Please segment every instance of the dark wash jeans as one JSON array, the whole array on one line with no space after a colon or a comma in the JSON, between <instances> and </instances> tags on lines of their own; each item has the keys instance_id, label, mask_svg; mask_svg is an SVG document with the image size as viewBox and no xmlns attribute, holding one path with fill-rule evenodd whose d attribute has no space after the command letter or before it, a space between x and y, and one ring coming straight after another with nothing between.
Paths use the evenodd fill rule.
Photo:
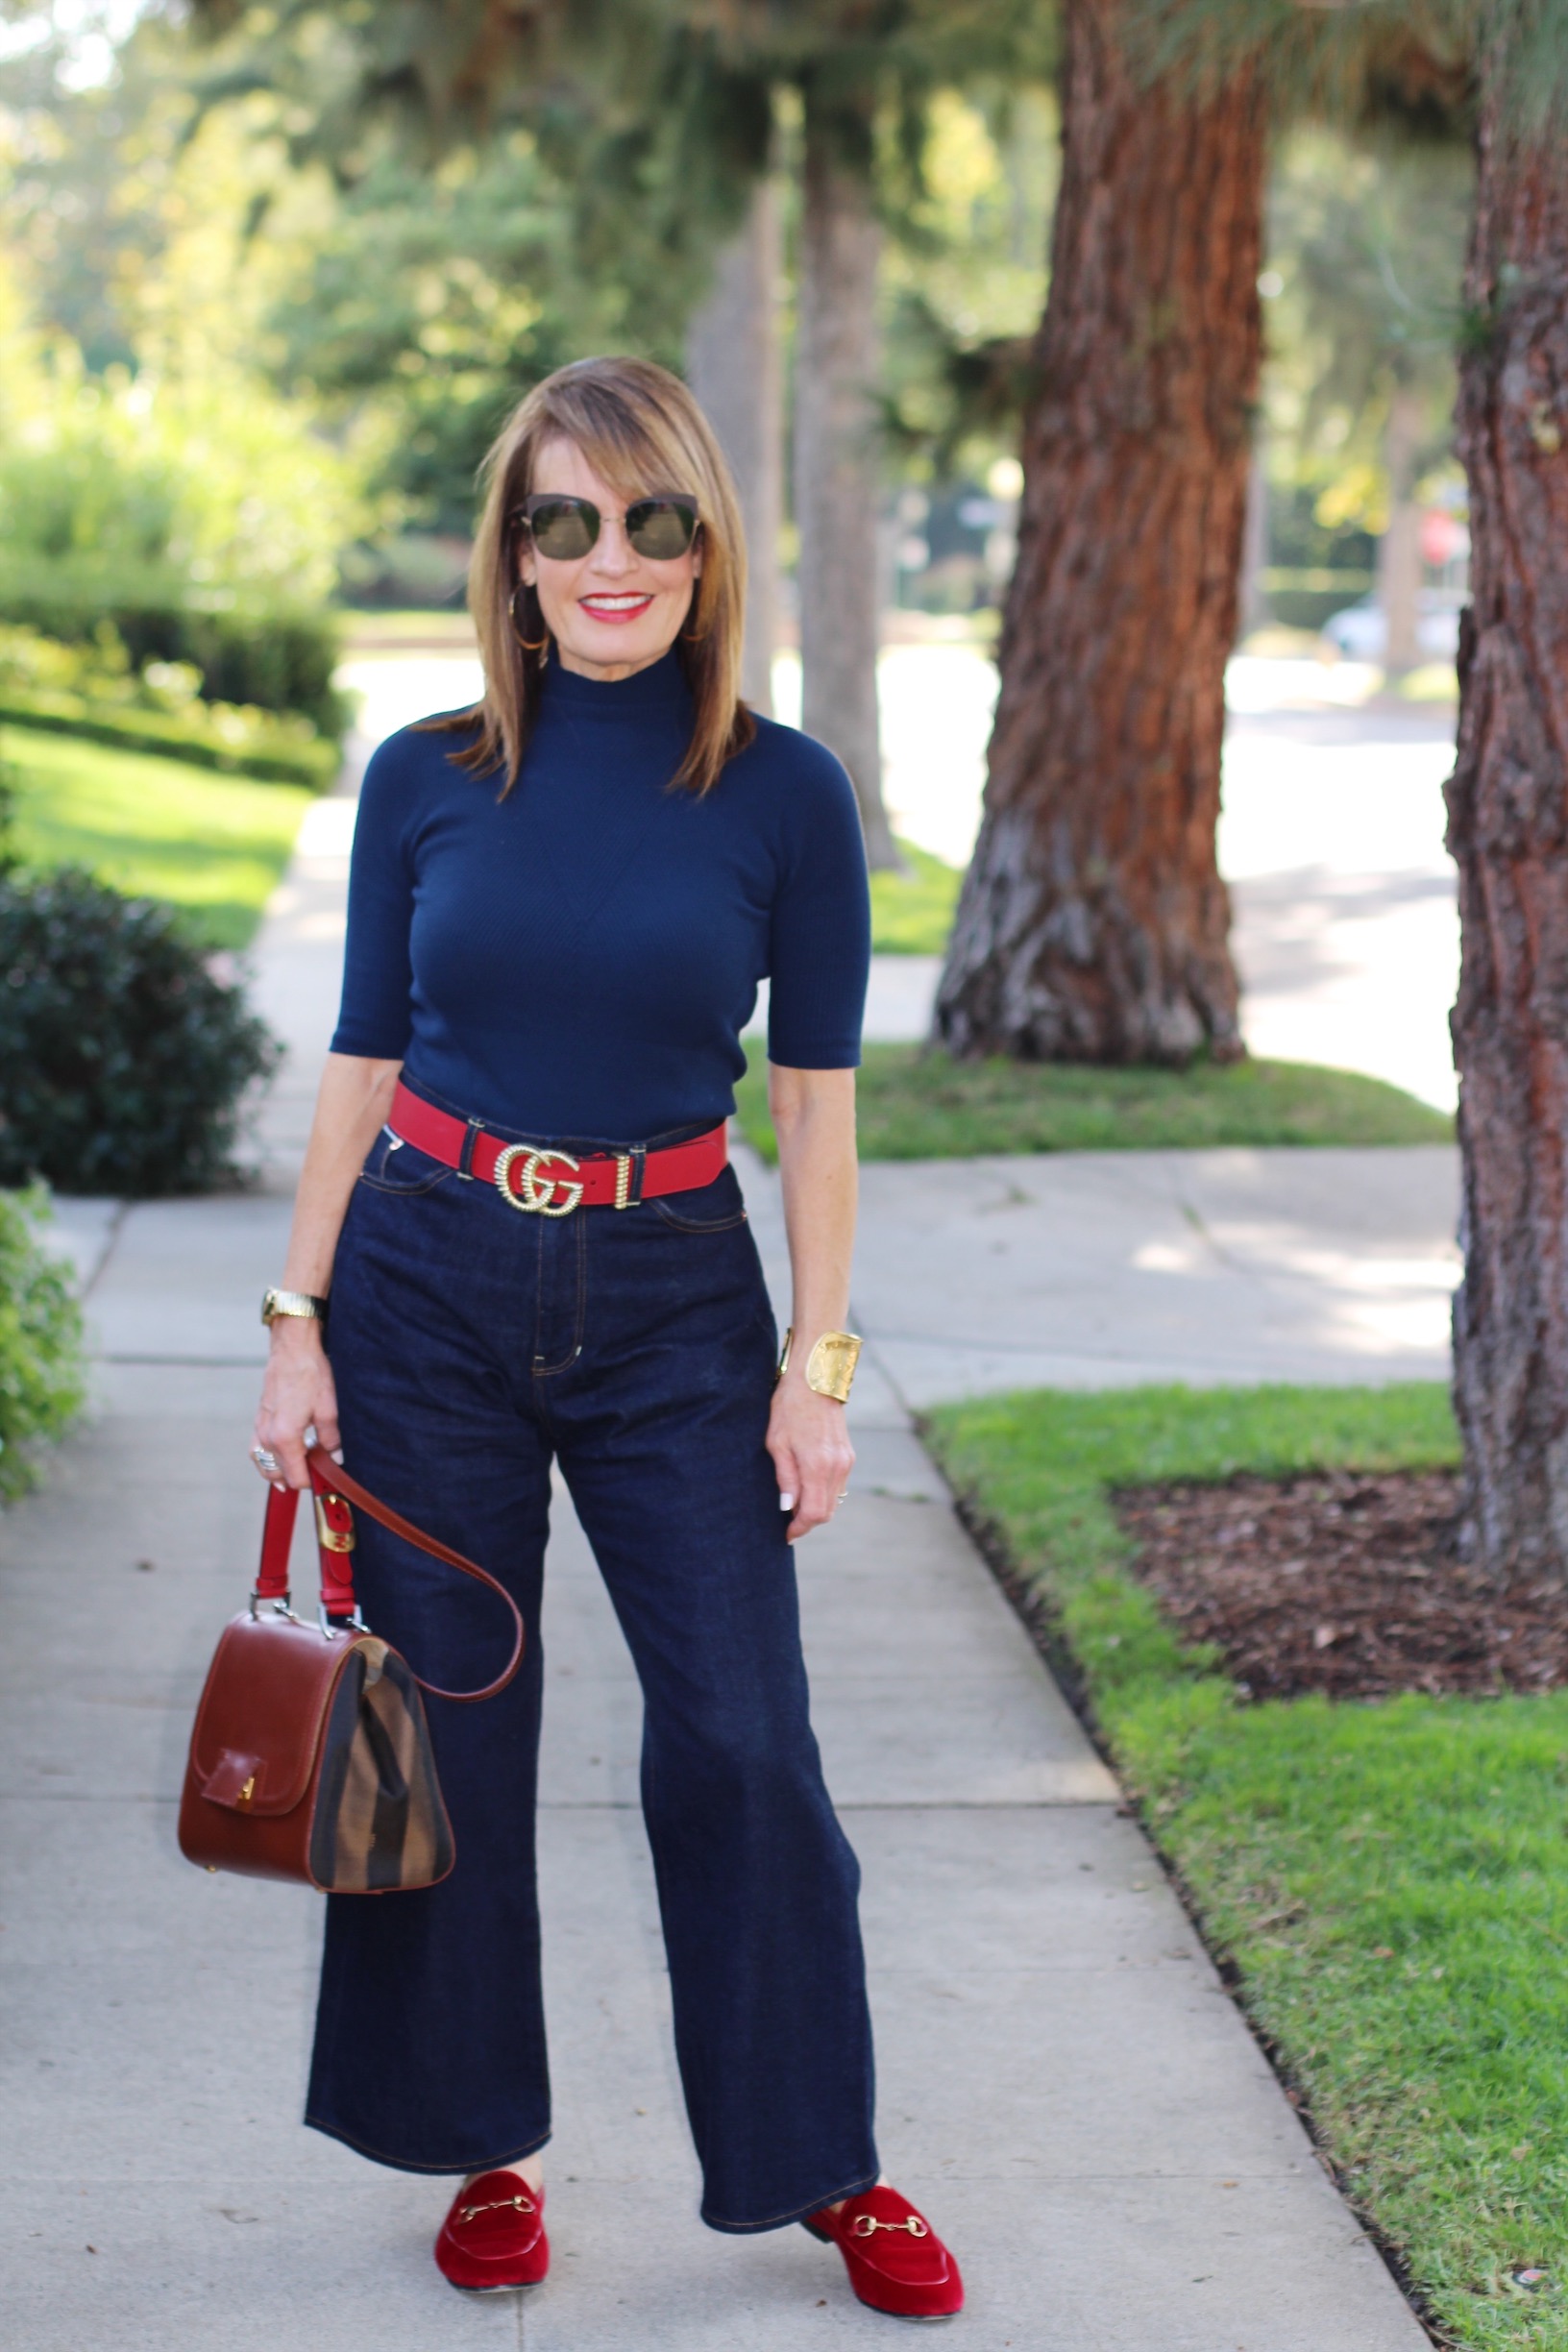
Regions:
<instances>
[{"instance_id":1,"label":"dark wash jeans","mask_svg":"<svg viewBox=\"0 0 1568 2352\"><path fill-rule=\"evenodd\" d=\"M495 1189L380 1137L351 1201L333 1274L331 1341L347 1464L383 1500L503 1580L527 1622L527 1662L505 1693L484 1703L426 1703L457 1852L453 1875L425 1892L331 1897L306 2121L380 2162L413 2171L462 2173L522 2158L551 2136L535 1874L534 1815L542 1662L538 1628L551 1459L557 1456L635 1661L645 1703L642 1794L672 1981L677 2059L704 2184L702 2218L723 2231L777 2227L875 2180L871 2046L857 1914L858 1867L826 1794L809 1717L793 1561L765 1442L776 1333L736 1177L621 1212L596 1206L558 1219L512 1211ZM506 1629L496 1599L359 1516L356 1576L365 1617L429 1678L452 1688L483 1683L504 1658Z\"/></svg>"}]
</instances>

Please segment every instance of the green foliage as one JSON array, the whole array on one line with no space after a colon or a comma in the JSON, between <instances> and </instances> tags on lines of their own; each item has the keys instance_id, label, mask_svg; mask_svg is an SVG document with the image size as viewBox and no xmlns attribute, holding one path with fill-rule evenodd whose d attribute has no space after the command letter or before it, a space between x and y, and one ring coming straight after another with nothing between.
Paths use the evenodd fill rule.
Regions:
<instances>
[{"instance_id":1,"label":"green foliage","mask_svg":"<svg viewBox=\"0 0 1568 2352\"><path fill-rule=\"evenodd\" d=\"M261 372L259 311L268 271L246 263L246 222L257 189L241 167L247 141L193 136L166 26L144 19L121 54L111 80L89 91L61 86L52 48L0 64L0 182L7 238L0 269L0 617L68 642L88 643L110 622L138 672L150 660L194 664L208 700L306 715L324 733L340 732L345 714L331 689L336 644L319 611L336 584L338 550L365 525L359 451L351 438L328 439L310 400L279 395Z\"/></svg>"},{"instance_id":2,"label":"green foliage","mask_svg":"<svg viewBox=\"0 0 1568 2352\"><path fill-rule=\"evenodd\" d=\"M945 947L963 877L961 872L932 854L906 841L898 845L908 871L885 870L870 875L873 952L940 955Z\"/></svg>"},{"instance_id":3,"label":"green foliage","mask_svg":"<svg viewBox=\"0 0 1568 2352\"><path fill-rule=\"evenodd\" d=\"M131 896L162 900L177 908L184 935L204 950L244 948L254 937L263 907L285 869L309 795L301 788L223 778L184 764L100 747L81 739L14 731L0 739L12 755L0 768L12 776L14 856L34 872L77 865Z\"/></svg>"},{"instance_id":4,"label":"green foliage","mask_svg":"<svg viewBox=\"0 0 1568 2352\"><path fill-rule=\"evenodd\" d=\"M0 622L46 635L54 641L85 648L98 647L109 630L140 673L151 663L187 666L198 672L204 698L225 706L299 716L325 739L339 739L348 721L347 704L331 683L339 653L336 624L328 612L261 608L213 594L204 602L176 580L112 569L92 559L75 564L33 565L0 551Z\"/></svg>"},{"instance_id":5,"label":"green foliage","mask_svg":"<svg viewBox=\"0 0 1568 2352\"><path fill-rule=\"evenodd\" d=\"M1568 2170L1559 2158L1568 2091L1568 1982L1555 1956L1568 1942L1568 1857L1561 1829L1568 1773L1568 1691L1534 1698L1239 1703L1209 1656L1180 1647L1147 1593L1131 1579L1109 1491L1144 1481L1281 1474L1333 1464L1377 1469L1455 1464L1460 1451L1444 1392L1435 1384L1374 1389L1138 1390L1097 1395L1034 1392L937 1409L925 1433L947 1477L1017 1571L1040 1590L1152 1834L1183 1876L1212 1946L1237 1967L1246 2007L1310 2101L1314 2126L1356 2203L1401 2250L1447 2341L1474 2352L1561 2352L1568 2340L1568 2291L1558 2258L1568 2236ZM1515 2283L1526 2268L1548 2273L1537 2293Z\"/></svg>"},{"instance_id":6,"label":"green foliage","mask_svg":"<svg viewBox=\"0 0 1568 2352\"><path fill-rule=\"evenodd\" d=\"M626 349L679 367L686 315L701 285L699 266L640 242L636 210L625 215L626 239L614 267L584 268L576 251L569 192L550 169L532 134L515 129L477 157L459 156L429 174L385 155L330 205L319 242L268 314L278 380L309 385L336 418L378 417L371 488L407 527L459 535L471 528L478 465L506 414L531 384L585 350ZM362 552L350 558L346 577L351 592L374 565Z\"/></svg>"},{"instance_id":7,"label":"green foliage","mask_svg":"<svg viewBox=\"0 0 1568 2352\"><path fill-rule=\"evenodd\" d=\"M1001 84L980 77L971 87L932 92L920 125L917 173L903 184L884 160L881 178L889 237L882 272L886 311L883 402L891 454L902 472L940 479L967 471L982 476L997 456L1014 454L1031 382L1027 353L1044 303L1049 231L1059 160L1055 99L1042 83L1021 78ZM1038 73L1046 61L1040 55L1029 61Z\"/></svg>"},{"instance_id":8,"label":"green foliage","mask_svg":"<svg viewBox=\"0 0 1568 2352\"><path fill-rule=\"evenodd\" d=\"M126 898L82 871L66 869L39 879L11 874L0 885L0 1185L43 1177L61 1191L142 1195L202 1189L229 1174L240 1098L250 1082L274 1071L282 1050L235 990L214 979L169 907Z\"/></svg>"},{"instance_id":9,"label":"green foliage","mask_svg":"<svg viewBox=\"0 0 1568 2352\"><path fill-rule=\"evenodd\" d=\"M1318 525L1333 537L1386 528L1390 493L1384 440L1396 392L1409 395L1420 429L1411 479L1416 480L1448 458L1466 230L1473 179L1472 158L1462 141L1401 143L1386 135L1356 143L1329 131L1310 128L1284 141L1271 180L1267 231L1270 361L1266 385L1267 451L1277 508L1305 494ZM1275 605L1277 618L1298 619Z\"/></svg>"},{"instance_id":10,"label":"green foliage","mask_svg":"<svg viewBox=\"0 0 1568 2352\"><path fill-rule=\"evenodd\" d=\"M954 388L972 351L1027 332L1038 317L1054 147L1042 130L1054 39L1049 20L1025 0L899 0L871 13L837 6L710 13L637 0L611 8L546 6L480 35L435 3L358 15L308 3L269 16L215 3L194 12L221 38L205 85L208 103L264 87L296 164L327 165L337 184L314 256L284 289L266 322L282 346L279 380L308 383L343 415L396 417L377 482L423 528L465 528L476 462L510 403L560 359L613 345L680 365L686 323L781 125L787 164L807 83L844 123L846 160L871 174L890 231L888 420L901 461L977 439L969 404ZM981 458L1012 446L1015 416L977 427Z\"/></svg>"},{"instance_id":11,"label":"green foliage","mask_svg":"<svg viewBox=\"0 0 1568 2352\"><path fill-rule=\"evenodd\" d=\"M0 721L163 754L208 768L325 790L333 781L340 762L339 747L302 717L202 698L203 674L191 663L152 661L134 673L118 634L105 622L92 642L72 645L42 637L37 631L0 625Z\"/></svg>"},{"instance_id":12,"label":"green foliage","mask_svg":"<svg viewBox=\"0 0 1568 2352\"><path fill-rule=\"evenodd\" d=\"M31 1441L58 1435L81 1408L86 1390L82 1354L82 1317L63 1268L40 1247L35 1228L47 1216L47 1200L40 1188L22 1193L0 1193L0 1499L12 1499L33 1482Z\"/></svg>"},{"instance_id":13,"label":"green foliage","mask_svg":"<svg viewBox=\"0 0 1568 2352\"><path fill-rule=\"evenodd\" d=\"M233 380L163 381L119 370L102 383L87 377L72 348L58 344L33 384L10 387L12 414L0 445L0 527L11 579L35 569L75 600L119 601L126 584L145 573L154 600L235 604L242 593L252 610L307 606L325 600L336 580L336 552L355 520L340 463L290 410Z\"/></svg>"},{"instance_id":14,"label":"green foliage","mask_svg":"<svg viewBox=\"0 0 1568 2352\"><path fill-rule=\"evenodd\" d=\"M1452 1118L1376 1078L1309 1065L1251 1060L1224 1066L1198 1063L1186 1070L993 1061L961 1062L914 1044L868 1044L858 1082L858 1143L863 1159L901 1160L1067 1150L1198 1148L1222 1146L1415 1144L1452 1140ZM765 1064L758 1054L737 1088L738 1117L747 1140L772 1164L777 1145L767 1112Z\"/></svg>"}]
</instances>

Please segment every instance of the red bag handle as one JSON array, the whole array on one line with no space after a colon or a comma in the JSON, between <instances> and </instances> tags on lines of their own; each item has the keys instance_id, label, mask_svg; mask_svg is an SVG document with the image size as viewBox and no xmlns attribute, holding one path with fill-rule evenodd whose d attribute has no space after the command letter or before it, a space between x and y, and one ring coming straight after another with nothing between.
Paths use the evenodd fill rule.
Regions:
<instances>
[{"instance_id":1,"label":"red bag handle","mask_svg":"<svg viewBox=\"0 0 1568 2352\"><path fill-rule=\"evenodd\" d=\"M493 1576L461 1554L431 1537L375 1498L318 1444L306 1452L315 1507L321 1575L321 1607L324 1617L358 1617L351 1569L355 1538L351 1502L406 1542L485 1584L502 1600L514 1620L514 1641L507 1666L494 1681L475 1691L451 1692L414 1676L421 1687L434 1696L461 1703L478 1702L497 1695L513 1679L523 1657L526 1637L522 1615L511 1596ZM253 1600L288 1603L288 1564L301 1490L272 1483L268 1490L260 1560Z\"/></svg>"}]
</instances>

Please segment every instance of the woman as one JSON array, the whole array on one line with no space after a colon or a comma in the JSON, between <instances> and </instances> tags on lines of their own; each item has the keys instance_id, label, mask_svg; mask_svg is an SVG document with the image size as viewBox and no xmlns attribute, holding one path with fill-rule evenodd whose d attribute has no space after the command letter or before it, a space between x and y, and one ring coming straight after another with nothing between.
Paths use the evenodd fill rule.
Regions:
<instances>
[{"instance_id":1,"label":"woman","mask_svg":"<svg viewBox=\"0 0 1568 2352\"><path fill-rule=\"evenodd\" d=\"M470 589L487 685L477 708L394 735L368 767L354 846L342 1013L323 1081L281 1291L267 1294L272 1352L256 1430L261 1474L303 1486L308 1427L388 1503L508 1582L530 1628L526 1667L500 1699L471 1709L431 1702L431 1729L459 1859L445 1883L383 1899L331 1897L307 2120L384 2165L464 2177L435 2246L442 2272L461 2288L516 2288L546 2276L542 2150L550 2132L532 1837L541 1675L537 1629L551 1459L558 1458L631 1648L645 1697L642 1793L672 1979L677 2056L712 2227L741 2233L800 2223L841 2247L861 2299L902 2316L943 2316L962 2304L959 2271L926 2222L878 2173L855 1861L831 1810L809 1724L790 1544L830 1518L852 1464L843 1407L858 1343L844 1326L855 1207L854 1077L870 943L864 855L848 779L821 746L751 716L737 699L745 562L734 493L711 429L679 380L645 362L595 358L561 370L524 400L493 449ZM793 1271L795 1343L775 1374L776 1333L724 1139L744 1024L769 973L771 1083ZM495 1620L428 1558L367 1524L359 1583L370 1622L436 1680L494 1672Z\"/></svg>"}]
</instances>

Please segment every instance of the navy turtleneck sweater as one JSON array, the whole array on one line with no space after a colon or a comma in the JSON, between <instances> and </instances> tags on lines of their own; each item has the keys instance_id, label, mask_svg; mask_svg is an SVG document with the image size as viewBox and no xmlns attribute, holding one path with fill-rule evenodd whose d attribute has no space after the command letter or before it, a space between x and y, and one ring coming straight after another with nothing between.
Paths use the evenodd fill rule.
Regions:
<instances>
[{"instance_id":1,"label":"navy turtleneck sweater","mask_svg":"<svg viewBox=\"0 0 1568 2352\"><path fill-rule=\"evenodd\" d=\"M550 668L518 783L503 798L500 771L481 777L452 763L463 736L404 728L380 747L365 772L353 854L342 1006L333 1051L404 1062L409 1083L449 1108L539 1139L626 1146L726 1117L745 1061L739 1036L754 1008L759 979L770 976L769 1056L779 1065L821 1069L856 1066L870 949L869 895L859 816L844 768L816 741L767 721L704 797L669 785L688 744L693 704L674 653L627 679L608 684Z\"/></svg>"}]
</instances>

